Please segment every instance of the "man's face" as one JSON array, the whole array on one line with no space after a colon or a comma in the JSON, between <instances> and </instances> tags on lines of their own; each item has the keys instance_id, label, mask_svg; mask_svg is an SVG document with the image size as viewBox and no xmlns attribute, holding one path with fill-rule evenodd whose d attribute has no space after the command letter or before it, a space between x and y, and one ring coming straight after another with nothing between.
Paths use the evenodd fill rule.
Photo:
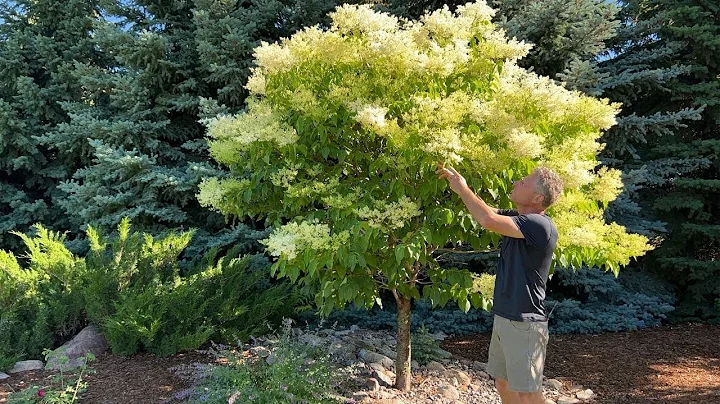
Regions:
<instances>
[{"instance_id":1,"label":"man's face","mask_svg":"<svg viewBox=\"0 0 720 404\"><path fill-rule=\"evenodd\" d=\"M537 178L537 174L534 172L529 175L521 179L514 182L512 191L509 199L517 205L533 205L539 202L541 202L538 194L536 190Z\"/></svg>"}]
</instances>

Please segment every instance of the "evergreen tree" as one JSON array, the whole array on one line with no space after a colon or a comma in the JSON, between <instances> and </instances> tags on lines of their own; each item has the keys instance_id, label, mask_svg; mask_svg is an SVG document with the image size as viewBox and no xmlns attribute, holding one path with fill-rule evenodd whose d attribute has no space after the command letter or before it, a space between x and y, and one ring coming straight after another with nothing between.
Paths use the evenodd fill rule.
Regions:
<instances>
[{"instance_id":1,"label":"evergreen tree","mask_svg":"<svg viewBox=\"0 0 720 404\"><path fill-rule=\"evenodd\" d=\"M67 150L61 146L48 144L44 137L57 126L68 121L70 117L60 105L82 99L83 91L75 76L76 62L93 66L105 66L108 62L97 49L91 34L93 21L101 15L100 1L90 0L18 0L0 2L0 248L13 249L20 247L16 237L8 234L11 229L27 233L33 223L46 222L50 228L65 229L67 225L61 210L52 203L57 193L57 181L66 178L78 167L79 162L66 156Z\"/></svg>"},{"instance_id":2,"label":"evergreen tree","mask_svg":"<svg viewBox=\"0 0 720 404\"><path fill-rule=\"evenodd\" d=\"M654 231L669 232L660 248L650 256L648 269L658 270L677 286L681 298L675 316L717 320L720 294L720 267L717 263L718 239L720 233L717 196L719 172L718 156L720 87L720 61L715 50L720 42L719 6L704 2L672 1L633 1L624 2L621 18L623 25L609 52L596 63L574 64L563 78L576 87L623 103L623 116L615 127L606 134L606 162L621 162L626 175L626 183L632 183L609 210L610 215L633 230L647 234Z\"/></svg>"},{"instance_id":3,"label":"evergreen tree","mask_svg":"<svg viewBox=\"0 0 720 404\"><path fill-rule=\"evenodd\" d=\"M205 225L210 228L222 224L222 220L214 220L195 202L195 188L201 177L215 172L204 160L203 129L198 122L200 96L209 94L209 90L198 71L199 59L196 50L191 8L186 2L140 1L121 3L110 9L118 22L97 21L94 28L99 47L114 58L118 69L104 69L85 64L77 64L75 77L84 90L83 100L62 104L71 119L47 136L47 142L73 152L73 159L81 161L85 166L72 173L72 180L63 182L59 187L65 194L56 203L63 208L75 230L93 222L103 228L113 228L125 217L129 217L140 229L156 232L175 227Z\"/></svg>"},{"instance_id":4,"label":"evergreen tree","mask_svg":"<svg viewBox=\"0 0 720 404\"><path fill-rule=\"evenodd\" d=\"M675 44L677 50L672 56L671 62L687 64L687 72L671 84L663 104L674 110L684 109L703 110L701 119L690 122L672 135L659 138L647 155L669 180L654 194L653 206L658 214L668 221L670 233L658 251L653 255L660 270L679 287L681 299L675 313L676 317L720 322L720 53L720 5L716 1L662 0L651 0L644 3L639 17L660 20L656 30L659 44Z\"/></svg>"}]
</instances>

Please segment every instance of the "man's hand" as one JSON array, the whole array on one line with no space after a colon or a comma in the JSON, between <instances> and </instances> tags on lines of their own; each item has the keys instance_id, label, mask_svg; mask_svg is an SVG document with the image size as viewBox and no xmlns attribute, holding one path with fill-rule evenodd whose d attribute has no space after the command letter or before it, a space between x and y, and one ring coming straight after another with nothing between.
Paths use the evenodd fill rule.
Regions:
<instances>
[{"instance_id":1,"label":"man's hand","mask_svg":"<svg viewBox=\"0 0 720 404\"><path fill-rule=\"evenodd\" d=\"M468 188L465 178L457 172L454 168L450 167L446 168L444 163L438 163L436 173L439 179L447 179L450 187L455 193L459 194Z\"/></svg>"}]
</instances>

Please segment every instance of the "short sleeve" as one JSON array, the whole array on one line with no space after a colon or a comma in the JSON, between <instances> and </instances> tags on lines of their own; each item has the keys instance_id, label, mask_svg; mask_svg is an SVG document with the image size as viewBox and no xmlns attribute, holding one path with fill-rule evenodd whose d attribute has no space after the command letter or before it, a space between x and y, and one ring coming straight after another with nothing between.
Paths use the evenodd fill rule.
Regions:
<instances>
[{"instance_id":1,"label":"short sleeve","mask_svg":"<svg viewBox=\"0 0 720 404\"><path fill-rule=\"evenodd\" d=\"M516 216L518 215L518 211L513 209L498 209L498 211L497 211L499 215L508 216Z\"/></svg>"},{"instance_id":2,"label":"short sleeve","mask_svg":"<svg viewBox=\"0 0 720 404\"><path fill-rule=\"evenodd\" d=\"M552 227L550 220L544 216L539 214L531 214L527 215L517 215L512 218L528 244L541 248L546 247L551 237Z\"/></svg>"}]
</instances>

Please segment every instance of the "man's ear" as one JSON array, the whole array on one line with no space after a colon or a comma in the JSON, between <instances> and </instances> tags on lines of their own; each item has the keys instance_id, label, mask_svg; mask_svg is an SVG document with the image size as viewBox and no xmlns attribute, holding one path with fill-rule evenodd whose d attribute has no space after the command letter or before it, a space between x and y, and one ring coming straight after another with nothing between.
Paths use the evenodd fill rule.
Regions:
<instances>
[{"instance_id":1,"label":"man's ear","mask_svg":"<svg viewBox=\"0 0 720 404\"><path fill-rule=\"evenodd\" d=\"M541 206L544 202L544 196L539 194L535 194L533 201L536 204L540 204Z\"/></svg>"}]
</instances>

